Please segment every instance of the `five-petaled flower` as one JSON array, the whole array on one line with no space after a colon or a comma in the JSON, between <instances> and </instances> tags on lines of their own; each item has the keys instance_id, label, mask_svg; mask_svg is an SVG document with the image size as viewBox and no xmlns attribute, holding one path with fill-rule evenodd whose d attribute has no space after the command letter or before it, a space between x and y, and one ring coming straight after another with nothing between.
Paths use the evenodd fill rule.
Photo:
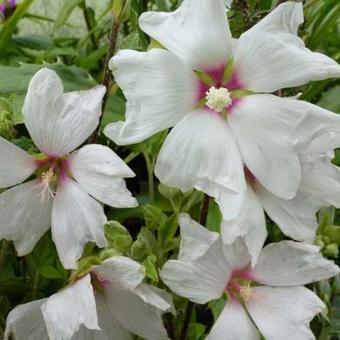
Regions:
<instances>
[{"instance_id":1,"label":"five-petaled flower","mask_svg":"<svg viewBox=\"0 0 340 340\"><path fill-rule=\"evenodd\" d=\"M12 240L20 257L29 253L40 238L51 226L53 239L56 245L58 253L65 268L76 268L84 246L89 241L93 241L100 247L104 247L106 243L103 229L106 219L102 205L94 199L114 207L132 207L137 205L137 201L126 188L124 178L133 177L134 173L112 150L105 146L92 144L84 146L77 151L70 153L85 141L95 130L99 122L102 100L106 87L99 86L87 91L63 93L63 84L55 72L48 69L42 69L34 75L29 86L23 109L24 121L32 139L43 155L37 159L0 137L0 188L8 188L25 180L37 171L37 178L9 189L0 195L0 239Z\"/></svg>"},{"instance_id":2,"label":"five-petaled flower","mask_svg":"<svg viewBox=\"0 0 340 340\"><path fill-rule=\"evenodd\" d=\"M149 340L164 340L168 339L166 331L163 326L161 315L166 312L173 312L173 308L170 295L158 288L142 282L145 276L144 269L140 264L126 257L116 256L105 261L100 265L93 267L91 272L66 288L46 299L42 299L18 306L7 316L7 325L5 333L5 339L9 339L10 335L14 335L15 339L20 340L31 339L75 340L98 339L132 340L132 333Z\"/></svg>"},{"instance_id":3,"label":"five-petaled flower","mask_svg":"<svg viewBox=\"0 0 340 340\"><path fill-rule=\"evenodd\" d=\"M169 13L145 12L139 19L141 29L162 44L166 49L155 48L145 52L123 50L113 57L110 64L117 82L127 98L126 121L109 124L104 131L106 135L120 145L140 142L162 130L173 127L162 146L154 172L162 182L185 191L195 188L215 197L226 220L237 218L244 204L247 190L244 172L246 167L267 191L282 199L290 199L295 196L301 182L301 163L296 145L314 136L335 121L338 134L340 130L339 118L306 102L283 98L270 94L282 88L299 86L310 81L340 76L340 66L325 55L311 52L297 36L298 27L303 21L302 3L287 2L279 6L237 40L232 39L226 16L225 2L221 0L184 0L176 11ZM301 126L310 126L301 134ZM323 122L320 127L315 121Z\"/></svg>"},{"instance_id":4,"label":"five-petaled flower","mask_svg":"<svg viewBox=\"0 0 340 340\"><path fill-rule=\"evenodd\" d=\"M206 339L211 340L260 339L259 331L267 340L308 339L315 339L309 327L309 323L314 316L325 308L324 303L312 292L303 285L335 276L340 272L339 268L331 261L324 259L316 246L290 241L282 241L278 243L267 245L261 252L254 266L251 266L251 258L242 239L237 239L233 245L225 245L218 233L211 232L192 220L187 214L182 214L180 218L181 234L182 238L178 260L169 260L164 266L161 272L161 277L165 284L177 294L187 298L196 303L203 304L227 294L227 303Z\"/></svg>"}]
</instances>

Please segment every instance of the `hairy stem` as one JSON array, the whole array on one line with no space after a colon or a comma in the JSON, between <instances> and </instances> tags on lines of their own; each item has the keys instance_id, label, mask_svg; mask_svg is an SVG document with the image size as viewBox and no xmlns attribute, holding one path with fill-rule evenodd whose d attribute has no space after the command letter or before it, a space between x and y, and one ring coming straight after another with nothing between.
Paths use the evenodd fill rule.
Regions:
<instances>
[{"instance_id":1,"label":"hairy stem","mask_svg":"<svg viewBox=\"0 0 340 340\"><path fill-rule=\"evenodd\" d=\"M194 303L190 301L188 301L185 312L184 318L183 325L180 336L180 340L184 340L187 339L187 335L191 319L194 309ZM205 193L201 209L200 217L199 221L201 225L205 226L206 225L209 209L210 197L206 194Z\"/></svg>"},{"instance_id":2,"label":"hairy stem","mask_svg":"<svg viewBox=\"0 0 340 340\"><path fill-rule=\"evenodd\" d=\"M109 62L113 55L116 49L118 35L120 26L120 22L114 19L113 19L110 33L109 42L109 46L107 55L105 63L104 70L103 79L101 84L106 87L107 90L104 96L102 104L102 115L100 118L97 128L91 136L89 137L88 142L91 143L96 143L97 141L99 131L102 119L107 102L110 90L111 84L111 72L109 68Z\"/></svg>"}]
</instances>

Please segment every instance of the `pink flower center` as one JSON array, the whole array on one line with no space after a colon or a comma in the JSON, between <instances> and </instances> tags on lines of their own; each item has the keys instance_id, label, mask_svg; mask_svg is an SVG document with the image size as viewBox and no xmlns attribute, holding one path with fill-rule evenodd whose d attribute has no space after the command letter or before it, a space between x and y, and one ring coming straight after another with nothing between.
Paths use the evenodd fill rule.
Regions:
<instances>
[{"instance_id":1,"label":"pink flower center","mask_svg":"<svg viewBox=\"0 0 340 340\"><path fill-rule=\"evenodd\" d=\"M63 158L53 157L48 157L41 160L36 160L40 174L39 178L40 180L39 187L41 190L39 195L42 202L46 202L50 197L54 197L57 184L62 185L63 181L69 172L67 162L67 160Z\"/></svg>"},{"instance_id":2,"label":"pink flower center","mask_svg":"<svg viewBox=\"0 0 340 340\"><path fill-rule=\"evenodd\" d=\"M252 286L253 280L251 273L251 269L247 266L245 269L239 270L234 271L229 281L225 290L228 295L228 297L231 301L236 299L242 302L246 302L250 300L253 294L252 290Z\"/></svg>"},{"instance_id":3,"label":"pink flower center","mask_svg":"<svg viewBox=\"0 0 340 340\"><path fill-rule=\"evenodd\" d=\"M92 285L94 288L95 293L103 293L110 283L110 280L99 273L92 272L90 273L91 277L91 281Z\"/></svg>"}]
</instances>

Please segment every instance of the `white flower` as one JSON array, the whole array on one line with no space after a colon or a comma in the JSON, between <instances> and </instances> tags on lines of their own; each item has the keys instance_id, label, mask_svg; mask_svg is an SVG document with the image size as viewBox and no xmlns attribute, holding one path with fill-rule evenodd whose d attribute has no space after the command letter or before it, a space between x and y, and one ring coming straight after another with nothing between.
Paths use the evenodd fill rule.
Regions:
<instances>
[{"instance_id":1,"label":"white flower","mask_svg":"<svg viewBox=\"0 0 340 340\"><path fill-rule=\"evenodd\" d=\"M190 219L188 215L182 214L180 218L181 235L182 239L178 260L170 260L166 263L161 272L161 277L165 284L177 294L187 298L196 303L202 304L221 297L226 293L228 298L225 307L208 336L208 340L260 339L259 331L267 340L308 339L315 339L309 327L309 323L314 316L325 308L323 302L311 291L303 287L303 285L332 277L340 272L339 268L331 261L324 259L320 253L318 247L291 241L284 241L266 246L260 253L256 264L252 269L250 256L242 239L237 239L233 245L225 245L218 233L211 232Z\"/></svg>"},{"instance_id":2,"label":"white flower","mask_svg":"<svg viewBox=\"0 0 340 340\"><path fill-rule=\"evenodd\" d=\"M46 299L31 302L17 307L8 314L5 335L5 340L12 334L18 340L34 340L41 339L62 340L104 339L127 340L133 340L132 333L145 339L154 340L168 339L166 331L163 326L161 317L164 312L173 311L171 299L169 294L153 286L142 283L145 275L143 267L138 263L126 257L117 256L104 261L101 265L94 267L91 272L68 287Z\"/></svg>"},{"instance_id":3,"label":"white flower","mask_svg":"<svg viewBox=\"0 0 340 340\"><path fill-rule=\"evenodd\" d=\"M301 181L297 192L293 199L287 200L276 195L267 190L257 178L246 167L247 191L246 198L240 215L234 220L222 222L221 229L222 238L226 244L232 244L239 235L244 238L254 263L267 237L266 224L264 210L279 227L283 233L293 239L310 243L314 241L318 223L315 213L322 207L333 205L340 208L340 169L331 162L334 157L334 149L340 148L340 133L336 130L337 124L337 119L327 111L311 104L302 106L300 101L291 100L290 109L293 113L308 108L314 112L319 112L319 117L313 117L301 123L301 130L309 129L315 132L311 139L302 139L296 146L302 169ZM327 117L328 127L322 117ZM299 133L304 134L299 128Z\"/></svg>"},{"instance_id":4,"label":"white flower","mask_svg":"<svg viewBox=\"0 0 340 340\"><path fill-rule=\"evenodd\" d=\"M70 154L70 152L83 143L96 130L101 112L101 105L105 90L102 85L88 91L63 93L62 82L53 70L43 69L34 75L30 83L23 110L25 124L34 142L44 155L38 160L4 139L0 137L0 188L6 188L18 184L32 175L37 169L41 170L38 178L17 186L6 191L0 195L0 239L8 239L13 241L19 256L29 253L43 234L52 226L52 235L62 262L65 268L75 268L77 259L81 256L84 244L89 241L94 241L100 248L106 245L103 228L106 219L102 205L95 200L91 196L106 204L116 207L127 207L136 206L137 202L126 188L123 177L133 177L134 173L129 168L114 152L107 147L99 145L87 145Z\"/></svg>"},{"instance_id":5,"label":"white flower","mask_svg":"<svg viewBox=\"0 0 340 340\"><path fill-rule=\"evenodd\" d=\"M215 197L221 208L225 219L229 220L238 216L246 196L246 186L243 170L245 164L267 190L278 197L289 199L295 196L301 180L301 166L295 146L301 137L296 132L298 127L307 117L322 113L302 100L298 112L290 110L290 99L280 98L268 93L283 88L298 86L310 81L340 76L340 66L328 57L308 50L297 36L298 27L303 21L302 3L287 2L279 6L260 22L242 35L238 41L232 40L226 17L225 0L184 0L179 8L171 13L148 12L141 15L139 22L141 29L162 44L166 49L152 49L146 52L126 50L120 51L110 62L115 78L127 98L126 121L109 124L104 131L106 135L120 145L137 143L164 129L173 127L163 145L158 158L155 173L162 182L185 191L195 188ZM315 131L305 129L306 134L313 135ZM339 116L336 125L339 132Z\"/></svg>"}]
</instances>

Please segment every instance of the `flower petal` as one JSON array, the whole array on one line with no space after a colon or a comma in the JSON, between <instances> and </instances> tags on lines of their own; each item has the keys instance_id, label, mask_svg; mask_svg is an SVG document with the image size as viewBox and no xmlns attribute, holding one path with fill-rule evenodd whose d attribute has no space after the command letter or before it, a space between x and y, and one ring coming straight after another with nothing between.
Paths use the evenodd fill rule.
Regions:
<instances>
[{"instance_id":1,"label":"flower petal","mask_svg":"<svg viewBox=\"0 0 340 340\"><path fill-rule=\"evenodd\" d=\"M118 286L131 289L137 287L143 280L145 276L145 271L143 266L137 262L129 258L121 256L116 256L106 260L98 266L93 267L93 272L97 274L99 278L103 278L103 280L109 280L114 286Z\"/></svg>"},{"instance_id":2,"label":"flower petal","mask_svg":"<svg viewBox=\"0 0 340 340\"><path fill-rule=\"evenodd\" d=\"M105 135L119 145L123 145L137 143L142 141L156 133L173 126L182 119L187 112L191 111L196 104L198 96L198 81L196 75L174 55L162 49L153 49L147 52L140 52L128 50L123 50L111 59L110 65L117 83L122 89L127 99L126 110L126 122L121 121L107 125L104 131Z\"/></svg>"},{"instance_id":3,"label":"flower petal","mask_svg":"<svg viewBox=\"0 0 340 340\"><path fill-rule=\"evenodd\" d=\"M164 328L161 316L163 312L159 309L150 304L146 303L140 296L130 289L117 289L109 286L105 291L105 296L108 302L111 313L115 320L117 320L121 326L133 333L148 340L162 340L168 339L166 330Z\"/></svg>"},{"instance_id":4,"label":"flower petal","mask_svg":"<svg viewBox=\"0 0 340 340\"><path fill-rule=\"evenodd\" d=\"M259 184L256 184L256 191L259 199L269 217L277 224L284 234L296 240L308 242L313 242L318 225L315 213L320 207L308 196L301 193L300 188L295 197L289 200L283 199L272 194Z\"/></svg>"},{"instance_id":5,"label":"flower petal","mask_svg":"<svg viewBox=\"0 0 340 340\"><path fill-rule=\"evenodd\" d=\"M294 197L300 183L301 175L300 162L294 147L296 142L294 132L300 122L303 118L298 114L285 109L292 100L284 99L271 95L252 95L242 98L234 107L232 111L228 116L228 122L237 139L244 161L251 172L258 180L265 187L274 194L280 197L288 199Z\"/></svg>"},{"instance_id":6,"label":"flower petal","mask_svg":"<svg viewBox=\"0 0 340 340\"><path fill-rule=\"evenodd\" d=\"M243 170L243 166L236 142L228 126L222 118L218 115L206 110L196 110L187 115L184 119L171 130L164 143L159 154L155 170L156 175L160 181L170 186L178 188L185 192L195 188L214 197L219 204L225 219L231 219L237 216L242 206L246 188Z\"/></svg>"},{"instance_id":7,"label":"flower petal","mask_svg":"<svg viewBox=\"0 0 340 340\"><path fill-rule=\"evenodd\" d=\"M60 183L54 200L52 212L52 235L58 251L59 256L65 268L69 269L73 269L77 268L77 260L81 257L83 249L86 243L93 240L99 247L103 247L107 244L104 234L104 226L106 219L103 208L99 203L85 193L79 185L71 179L65 176Z\"/></svg>"},{"instance_id":8,"label":"flower petal","mask_svg":"<svg viewBox=\"0 0 340 340\"><path fill-rule=\"evenodd\" d=\"M248 183L245 202L240 214L236 219L229 221L222 221L221 228L221 235L224 243L231 244L235 241L237 237L243 237L247 246L249 252L252 258L252 264L255 264L257 258L262 248L267 236L266 224L264 212L262 206L252 188Z\"/></svg>"},{"instance_id":9,"label":"flower petal","mask_svg":"<svg viewBox=\"0 0 340 340\"><path fill-rule=\"evenodd\" d=\"M254 322L266 340L311 339L315 338L309 326L310 322L316 314L320 313L325 307L324 303L318 298L318 296L306 288L302 287L282 287L278 288L266 287L252 287L253 296L246 302L246 306Z\"/></svg>"},{"instance_id":10,"label":"flower petal","mask_svg":"<svg viewBox=\"0 0 340 340\"><path fill-rule=\"evenodd\" d=\"M23 109L25 124L34 142L39 149L47 155L52 156L62 156L67 154L85 141L97 127L101 113L101 107L102 99L106 91L105 87L99 86L87 91L63 93L63 85L61 80L55 72L44 67L34 75L29 86Z\"/></svg>"},{"instance_id":11,"label":"flower petal","mask_svg":"<svg viewBox=\"0 0 340 340\"><path fill-rule=\"evenodd\" d=\"M319 247L302 243L290 241L281 241L281 242L268 245L264 248L259 257L256 265L252 272L252 276L256 282L268 285L281 286L288 286L303 285L322 280L328 279L338 274L340 270L333 262L325 259L319 251Z\"/></svg>"},{"instance_id":12,"label":"flower petal","mask_svg":"<svg viewBox=\"0 0 340 340\"><path fill-rule=\"evenodd\" d=\"M219 237L219 233L212 232L205 228L195 221L191 219L188 214L183 213L179 215L179 220L181 239L180 249L178 259L183 260L195 260L205 254L212 245Z\"/></svg>"},{"instance_id":13,"label":"flower petal","mask_svg":"<svg viewBox=\"0 0 340 340\"><path fill-rule=\"evenodd\" d=\"M246 267L248 267L249 263L251 262L251 258L248 249L247 245L245 242L245 240L239 237L230 245L224 245L224 254L233 271L237 271L242 270Z\"/></svg>"},{"instance_id":14,"label":"flower petal","mask_svg":"<svg viewBox=\"0 0 340 340\"><path fill-rule=\"evenodd\" d=\"M42 193L42 186L41 181L37 179L14 187L6 191L0 195L0 239L4 239L13 240L16 249L19 257L30 253L35 245L44 233L50 228L51 222L51 215L52 199L49 195L46 201L42 200L41 191Z\"/></svg>"},{"instance_id":15,"label":"flower petal","mask_svg":"<svg viewBox=\"0 0 340 340\"><path fill-rule=\"evenodd\" d=\"M92 144L94 145L87 145L72 153L68 161L68 165L71 172L74 177L80 185L82 189L100 201L111 206L120 208L129 207L134 207L139 204L127 189L123 177L134 177L135 175L131 169L109 148L105 146Z\"/></svg>"},{"instance_id":16,"label":"flower petal","mask_svg":"<svg viewBox=\"0 0 340 340\"><path fill-rule=\"evenodd\" d=\"M332 77L340 77L340 66L335 61L320 53L314 53L307 49L302 41L297 35L298 27L303 21L303 7L301 2L287 2L279 6L257 24L249 30L241 35L237 45L237 49L235 53L234 68L237 75L243 86L249 90L260 92L273 92L281 88L293 87L302 85L310 81L322 80Z\"/></svg>"},{"instance_id":17,"label":"flower petal","mask_svg":"<svg viewBox=\"0 0 340 340\"><path fill-rule=\"evenodd\" d=\"M244 308L239 304L237 300L233 300L230 302L228 301L225 306L206 339L207 340L234 340L238 339L251 340L260 340L260 336L255 326L247 314Z\"/></svg>"},{"instance_id":18,"label":"flower petal","mask_svg":"<svg viewBox=\"0 0 340 340\"><path fill-rule=\"evenodd\" d=\"M20 183L26 179L33 174L38 167L38 165L34 158L24 151L13 144L4 139L5 138L0 137L0 188L5 188Z\"/></svg>"},{"instance_id":19,"label":"flower petal","mask_svg":"<svg viewBox=\"0 0 340 340\"><path fill-rule=\"evenodd\" d=\"M196 303L203 304L213 299L221 298L231 275L232 269L223 252L223 247L221 239L217 239L205 253L200 257L192 261L183 259L179 260L171 260L167 261L160 273L160 277L167 286L177 294L187 298Z\"/></svg>"},{"instance_id":20,"label":"flower petal","mask_svg":"<svg viewBox=\"0 0 340 340\"><path fill-rule=\"evenodd\" d=\"M41 309L49 336L52 339L70 339L79 329L81 325L85 325L89 329L96 330L100 330L98 324L96 306L93 288L91 284L91 278L89 274L57 293L51 296L42 304Z\"/></svg>"},{"instance_id":21,"label":"flower petal","mask_svg":"<svg viewBox=\"0 0 340 340\"><path fill-rule=\"evenodd\" d=\"M14 339L19 340L27 340L29 334L29 339L47 339L48 335L41 311L41 306L47 299L41 299L21 305L20 305L15 308L8 314L6 322L6 327L4 336L4 340Z\"/></svg>"},{"instance_id":22,"label":"flower petal","mask_svg":"<svg viewBox=\"0 0 340 340\"><path fill-rule=\"evenodd\" d=\"M188 64L194 69L206 70L221 66L226 64L231 54L231 35L226 16L226 8L223 0L184 0L179 8L175 11L170 13L160 12L147 12L142 14L139 20L140 27L145 32L183 60L187 64Z\"/></svg>"}]
</instances>

